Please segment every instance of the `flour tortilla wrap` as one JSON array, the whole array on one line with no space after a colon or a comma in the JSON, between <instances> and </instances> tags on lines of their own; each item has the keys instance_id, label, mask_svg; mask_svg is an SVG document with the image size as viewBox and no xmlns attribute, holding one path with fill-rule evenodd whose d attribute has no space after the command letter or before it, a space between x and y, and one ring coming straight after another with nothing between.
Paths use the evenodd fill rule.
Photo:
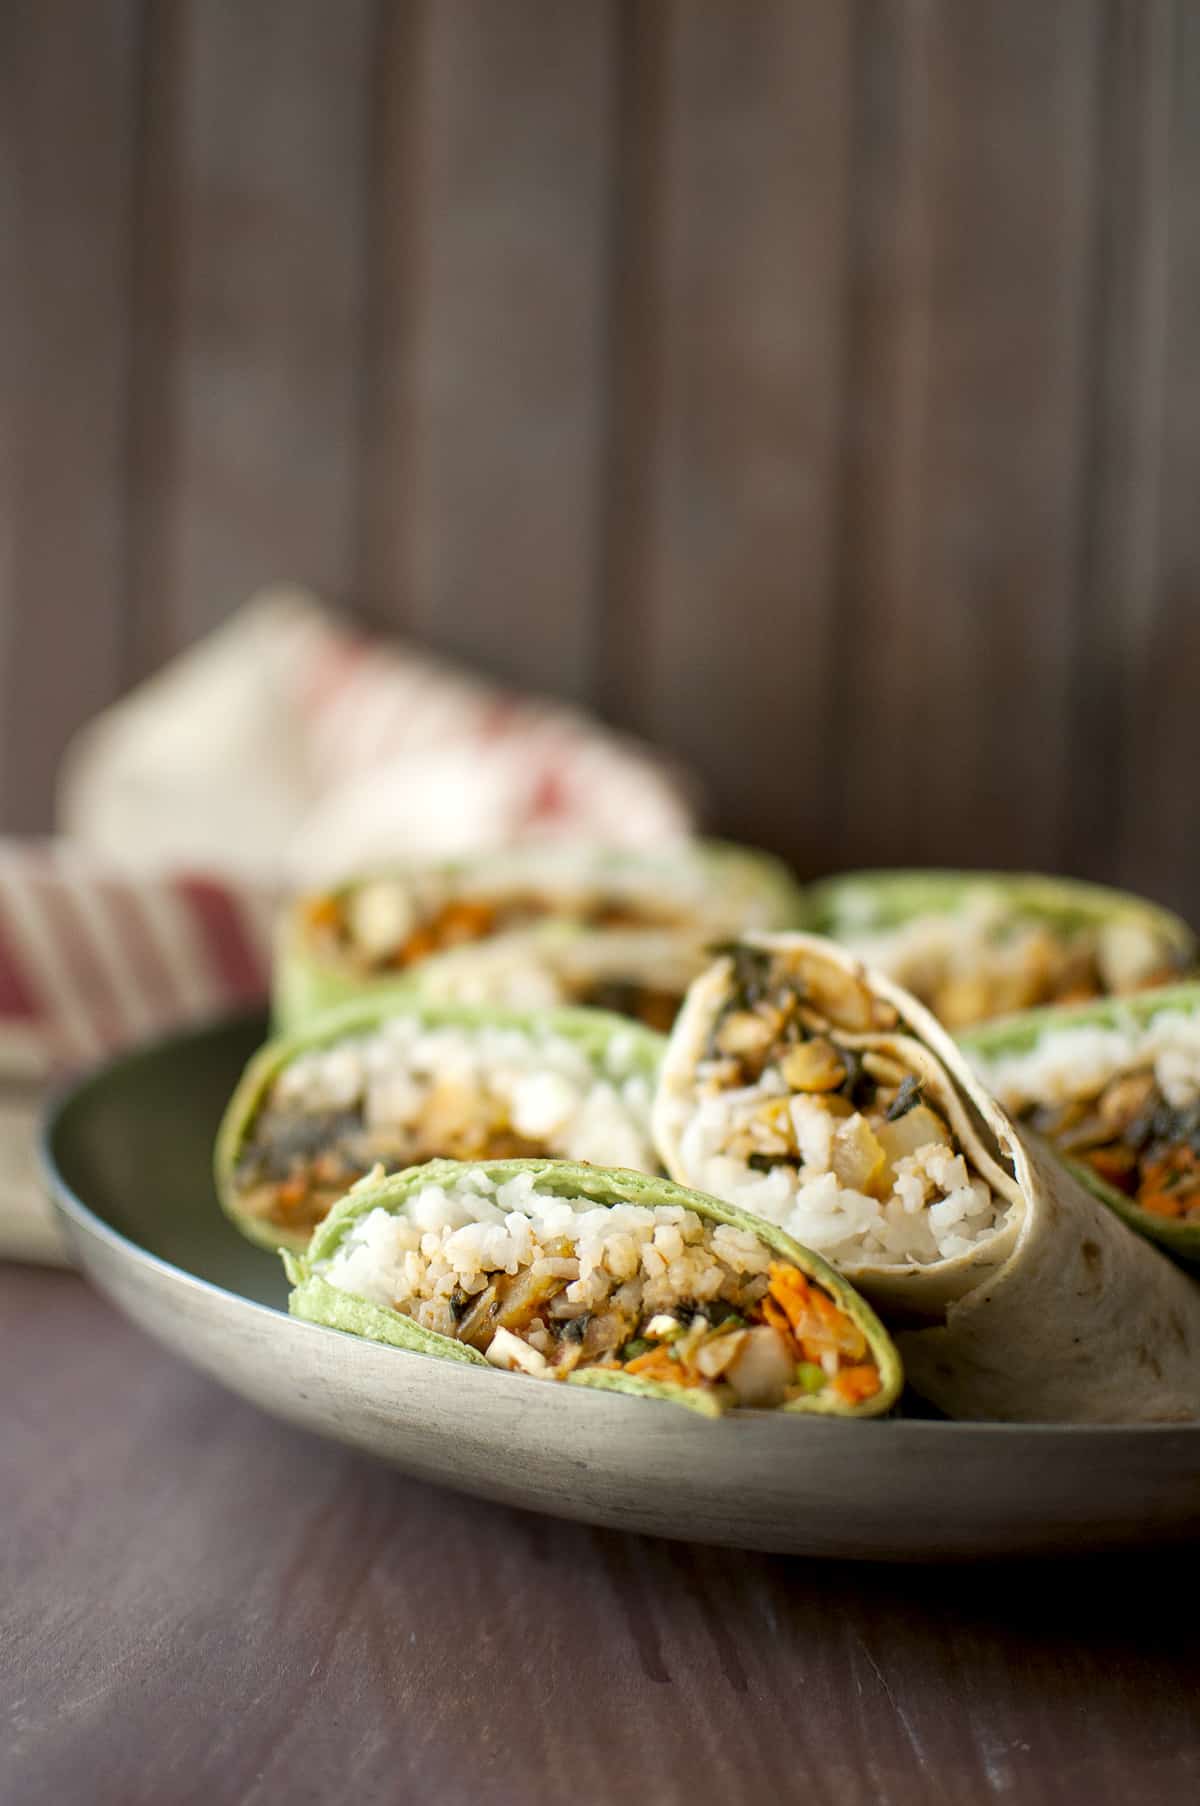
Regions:
<instances>
[{"instance_id":1,"label":"flour tortilla wrap","mask_svg":"<svg viewBox=\"0 0 1200 1806\"><path fill-rule=\"evenodd\" d=\"M944 1030L914 998L831 942L807 935L751 936L694 984L671 1037L655 1107L655 1139L671 1176L720 1195L816 1247L872 1301L892 1325L911 1386L952 1417L1037 1422L1188 1422L1200 1414L1200 1291L1005 1116Z\"/></svg>"},{"instance_id":2,"label":"flour tortilla wrap","mask_svg":"<svg viewBox=\"0 0 1200 1806\"><path fill-rule=\"evenodd\" d=\"M275 961L274 1003L277 1025L287 1031L329 1007L401 977L416 977L441 999L531 1009L565 1003L609 1007L626 993L622 1009L656 1028L668 1026L683 990L704 964L707 946L747 928L795 927L803 921L803 894L783 865L763 853L713 842L693 842L655 854L571 846L520 847L467 862L370 874L296 901L281 923Z\"/></svg>"},{"instance_id":3,"label":"flour tortilla wrap","mask_svg":"<svg viewBox=\"0 0 1200 1806\"><path fill-rule=\"evenodd\" d=\"M790 1413L867 1417L886 1413L898 1398L903 1378L895 1348L870 1307L828 1265L775 1228L748 1222L742 1213L657 1177L560 1161L442 1162L361 1183L325 1218L303 1257L284 1256L293 1289L288 1309L301 1318L411 1351L475 1364L503 1366L580 1385L681 1404L711 1417L750 1401ZM487 1288L421 1304L394 1289L412 1282L394 1245L395 1219L416 1211L426 1241L440 1214L459 1224L464 1201L499 1224L512 1225L515 1211L531 1226L532 1250L511 1261L491 1297ZM711 1294L698 1304L672 1268L652 1282L648 1276L658 1240L677 1223L676 1238L702 1271L732 1258L748 1263L743 1271L724 1268L730 1288L760 1291L765 1278L752 1272L756 1259L769 1271L771 1291L788 1300L788 1325L808 1317L818 1337L835 1336L841 1352L797 1362L790 1327L783 1336L754 1316L766 1308L761 1299L736 1307ZM559 1256L548 1265L577 1266L585 1235L597 1236L595 1212L614 1211L613 1245L631 1242L628 1206L672 1218L671 1226L652 1221L639 1229L642 1264L625 1263L621 1285L601 1302L576 1308L565 1273L538 1279L537 1252L555 1233ZM418 1308L434 1313L487 1350L413 1319ZM538 1212L563 1202L565 1223L539 1222ZM763 1364L763 1342L783 1361L782 1377ZM752 1254L729 1255L728 1229L744 1232L733 1241Z\"/></svg>"},{"instance_id":4,"label":"flour tortilla wrap","mask_svg":"<svg viewBox=\"0 0 1200 1806\"><path fill-rule=\"evenodd\" d=\"M1090 1191L1136 1231L1189 1265L1200 1265L1200 984L1187 984L1074 1007L1033 1011L970 1031L959 1040L973 1066L1012 1117L1039 1135Z\"/></svg>"},{"instance_id":5,"label":"flour tortilla wrap","mask_svg":"<svg viewBox=\"0 0 1200 1806\"><path fill-rule=\"evenodd\" d=\"M903 985L957 1034L980 1022L1038 1006L1132 992L1170 982L1196 968L1197 939L1186 924L1166 910L1137 896L1080 881L1029 874L897 870L845 874L813 886L809 893L811 928L841 942L867 963Z\"/></svg>"},{"instance_id":6,"label":"flour tortilla wrap","mask_svg":"<svg viewBox=\"0 0 1200 1806\"><path fill-rule=\"evenodd\" d=\"M659 1170L649 1129L651 1103L665 1040L627 1019L599 1011L566 1009L530 1014L433 1003L403 986L380 990L327 1013L306 1028L270 1042L252 1058L227 1108L216 1143L215 1172L221 1204L241 1232L262 1246L304 1249L315 1224L354 1181L380 1161L393 1170L430 1158L480 1153L566 1155Z\"/></svg>"}]
</instances>

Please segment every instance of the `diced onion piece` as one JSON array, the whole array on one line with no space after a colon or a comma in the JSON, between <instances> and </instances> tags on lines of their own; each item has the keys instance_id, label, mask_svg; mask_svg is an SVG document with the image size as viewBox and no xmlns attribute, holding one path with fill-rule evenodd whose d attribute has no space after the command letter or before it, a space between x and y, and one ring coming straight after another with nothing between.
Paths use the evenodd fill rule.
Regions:
<instances>
[{"instance_id":1,"label":"diced onion piece","mask_svg":"<svg viewBox=\"0 0 1200 1806\"><path fill-rule=\"evenodd\" d=\"M817 1037L792 1047L780 1062L780 1072L785 1081L793 1091L821 1093L835 1091L843 1084L847 1075L846 1065L834 1046L825 1037Z\"/></svg>"},{"instance_id":2,"label":"diced onion piece","mask_svg":"<svg viewBox=\"0 0 1200 1806\"><path fill-rule=\"evenodd\" d=\"M834 1137L831 1163L833 1171L840 1185L867 1195L872 1195L872 1188L878 1186L886 1171L888 1157L875 1132L862 1115L856 1113L839 1125Z\"/></svg>"},{"instance_id":3,"label":"diced onion piece","mask_svg":"<svg viewBox=\"0 0 1200 1806\"><path fill-rule=\"evenodd\" d=\"M753 1332L744 1329L713 1337L703 1343L694 1356L692 1364L703 1377L710 1380L717 1380L727 1370L738 1355L747 1337Z\"/></svg>"},{"instance_id":4,"label":"diced onion piece","mask_svg":"<svg viewBox=\"0 0 1200 1806\"><path fill-rule=\"evenodd\" d=\"M800 970L806 997L815 1008L837 1026L851 1031L866 1031L876 1025L879 1012L871 992L853 975L822 961L801 959Z\"/></svg>"},{"instance_id":5,"label":"diced onion piece","mask_svg":"<svg viewBox=\"0 0 1200 1806\"><path fill-rule=\"evenodd\" d=\"M508 1330L501 1328L496 1331L486 1352L486 1359L492 1364L502 1369L519 1370L531 1375L540 1375L546 1373L548 1364L544 1356Z\"/></svg>"},{"instance_id":6,"label":"diced onion piece","mask_svg":"<svg viewBox=\"0 0 1200 1806\"><path fill-rule=\"evenodd\" d=\"M748 1011L735 1011L726 1017L719 1027L715 1039L716 1046L723 1055L735 1056L762 1051L773 1039L771 1025L760 1016Z\"/></svg>"},{"instance_id":7,"label":"diced onion piece","mask_svg":"<svg viewBox=\"0 0 1200 1806\"><path fill-rule=\"evenodd\" d=\"M374 880L349 891L346 902L346 913L352 938L363 955L372 960L383 958L399 947L411 933L415 921L413 906L401 885L391 880Z\"/></svg>"},{"instance_id":8,"label":"diced onion piece","mask_svg":"<svg viewBox=\"0 0 1200 1806\"><path fill-rule=\"evenodd\" d=\"M739 1406L771 1409L782 1403L794 1373L795 1362L782 1336L768 1326L760 1326L744 1333L735 1358L724 1371L723 1377L735 1393Z\"/></svg>"},{"instance_id":9,"label":"diced onion piece","mask_svg":"<svg viewBox=\"0 0 1200 1806\"><path fill-rule=\"evenodd\" d=\"M935 1111L923 1104L918 1104L894 1121L885 1121L876 1126L875 1135L888 1163L893 1166L902 1158L931 1143L950 1145L951 1137L946 1123Z\"/></svg>"}]
</instances>

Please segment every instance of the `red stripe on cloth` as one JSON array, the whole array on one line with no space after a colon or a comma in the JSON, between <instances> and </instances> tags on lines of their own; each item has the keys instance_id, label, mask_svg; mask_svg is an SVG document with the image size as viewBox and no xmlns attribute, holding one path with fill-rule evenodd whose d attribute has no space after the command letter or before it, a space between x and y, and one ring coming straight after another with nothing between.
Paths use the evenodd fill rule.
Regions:
<instances>
[{"instance_id":1,"label":"red stripe on cloth","mask_svg":"<svg viewBox=\"0 0 1200 1806\"><path fill-rule=\"evenodd\" d=\"M477 734L484 742L504 737L520 726L521 707L514 698L496 700L485 707L482 717L476 727Z\"/></svg>"},{"instance_id":2,"label":"red stripe on cloth","mask_svg":"<svg viewBox=\"0 0 1200 1806\"><path fill-rule=\"evenodd\" d=\"M176 886L201 934L213 971L230 1000L257 1001L265 995L269 976L235 899L226 888L211 880L201 878L179 879Z\"/></svg>"},{"instance_id":3,"label":"red stripe on cloth","mask_svg":"<svg viewBox=\"0 0 1200 1806\"><path fill-rule=\"evenodd\" d=\"M153 938L141 898L133 884L111 879L95 880L97 894L104 904L123 956L146 1004L162 1027L167 1027L186 1013L188 1000Z\"/></svg>"},{"instance_id":4,"label":"red stripe on cloth","mask_svg":"<svg viewBox=\"0 0 1200 1806\"><path fill-rule=\"evenodd\" d=\"M55 953L73 990L76 1005L88 1020L105 1047L116 1047L136 1033L137 1024L129 1019L92 940L85 909L78 906L58 876L29 873L29 892L43 914L44 925L53 940Z\"/></svg>"},{"instance_id":5,"label":"red stripe on cloth","mask_svg":"<svg viewBox=\"0 0 1200 1806\"><path fill-rule=\"evenodd\" d=\"M0 883L0 1018L28 1022L44 1020L49 1013L35 988L30 982L26 966L11 937L4 909L2 880Z\"/></svg>"},{"instance_id":6,"label":"red stripe on cloth","mask_svg":"<svg viewBox=\"0 0 1200 1806\"><path fill-rule=\"evenodd\" d=\"M303 711L318 714L332 703L349 682L356 677L370 653L368 641L361 639L331 635L312 656L311 664L300 685L299 701Z\"/></svg>"},{"instance_id":7,"label":"red stripe on cloth","mask_svg":"<svg viewBox=\"0 0 1200 1806\"><path fill-rule=\"evenodd\" d=\"M561 818L572 813L573 801L568 775L549 767L539 778L531 796L525 820L527 825Z\"/></svg>"}]
</instances>

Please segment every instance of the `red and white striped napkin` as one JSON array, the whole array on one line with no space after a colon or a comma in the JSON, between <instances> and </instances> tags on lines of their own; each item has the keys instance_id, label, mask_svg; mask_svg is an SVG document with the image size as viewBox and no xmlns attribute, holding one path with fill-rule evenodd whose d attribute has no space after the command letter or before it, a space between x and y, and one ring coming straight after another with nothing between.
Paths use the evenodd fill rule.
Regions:
<instances>
[{"instance_id":1,"label":"red and white striped napkin","mask_svg":"<svg viewBox=\"0 0 1200 1806\"><path fill-rule=\"evenodd\" d=\"M449 857L533 838L555 837L649 846L686 836L693 824L684 785L650 754L561 705L516 698L413 649L364 637L301 592L277 589L252 600L225 625L86 727L68 750L60 779L60 837L44 843L0 841L0 1257L62 1259L61 1243L36 1177L32 1145L45 1086L63 1073L136 1039L265 995L274 909L286 889L394 858Z\"/></svg>"}]
</instances>

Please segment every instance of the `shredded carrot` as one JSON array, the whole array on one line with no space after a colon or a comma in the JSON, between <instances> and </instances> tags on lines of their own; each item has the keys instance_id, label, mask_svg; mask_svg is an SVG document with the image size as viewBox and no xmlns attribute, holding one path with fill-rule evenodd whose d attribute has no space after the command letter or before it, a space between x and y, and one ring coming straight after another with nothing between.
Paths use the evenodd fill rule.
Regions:
<instances>
[{"instance_id":1,"label":"shredded carrot","mask_svg":"<svg viewBox=\"0 0 1200 1806\"><path fill-rule=\"evenodd\" d=\"M858 1361L867 1351L866 1338L838 1306L796 1268L779 1263L771 1263L768 1299L774 1299L785 1314L793 1334L808 1359L819 1361L822 1352L832 1351Z\"/></svg>"},{"instance_id":2,"label":"shredded carrot","mask_svg":"<svg viewBox=\"0 0 1200 1806\"><path fill-rule=\"evenodd\" d=\"M308 925L314 929L322 929L337 930L341 924L341 906L336 898L329 896L317 896L306 905L306 914Z\"/></svg>"},{"instance_id":3,"label":"shredded carrot","mask_svg":"<svg viewBox=\"0 0 1200 1806\"><path fill-rule=\"evenodd\" d=\"M275 1188L276 1207L287 1214L303 1204L307 1198L308 1188L306 1181L300 1177L283 1182Z\"/></svg>"},{"instance_id":4,"label":"shredded carrot","mask_svg":"<svg viewBox=\"0 0 1200 1806\"><path fill-rule=\"evenodd\" d=\"M491 931L495 918L495 910L482 902L458 901L446 907L431 927L441 947L483 938Z\"/></svg>"},{"instance_id":5,"label":"shredded carrot","mask_svg":"<svg viewBox=\"0 0 1200 1806\"><path fill-rule=\"evenodd\" d=\"M623 1369L626 1373L654 1381L665 1382L683 1386L696 1386L704 1384L702 1379L688 1371L683 1364L672 1361L667 1347L658 1347L649 1350L625 1365Z\"/></svg>"},{"instance_id":6,"label":"shredded carrot","mask_svg":"<svg viewBox=\"0 0 1200 1806\"><path fill-rule=\"evenodd\" d=\"M841 1369L831 1381L831 1388L843 1402L854 1404L870 1399L879 1392L881 1383L877 1369L870 1365L857 1365Z\"/></svg>"},{"instance_id":7,"label":"shredded carrot","mask_svg":"<svg viewBox=\"0 0 1200 1806\"><path fill-rule=\"evenodd\" d=\"M433 934L427 927L414 932L392 956L389 963L401 967L405 967L427 957L437 949L437 943Z\"/></svg>"},{"instance_id":8,"label":"shredded carrot","mask_svg":"<svg viewBox=\"0 0 1200 1806\"><path fill-rule=\"evenodd\" d=\"M799 1359L802 1352L792 1333L791 1323L784 1308L769 1294L763 1298L761 1305L764 1322L783 1336L793 1357Z\"/></svg>"},{"instance_id":9,"label":"shredded carrot","mask_svg":"<svg viewBox=\"0 0 1200 1806\"><path fill-rule=\"evenodd\" d=\"M1119 1185L1133 1176L1136 1168L1136 1157L1131 1150L1117 1146L1096 1148L1087 1151L1084 1157L1090 1167L1101 1177Z\"/></svg>"},{"instance_id":10,"label":"shredded carrot","mask_svg":"<svg viewBox=\"0 0 1200 1806\"><path fill-rule=\"evenodd\" d=\"M1174 1148L1163 1157L1147 1164L1142 1171L1136 1201L1140 1207L1155 1215L1170 1218L1178 1218L1190 1215L1200 1202L1200 1163L1192 1149L1187 1145Z\"/></svg>"},{"instance_id":11,"label":"shredded carrot","mask_svg":"<svg viewBox=\"0 0 1200 1806\"><path fill-rule=\"evenodd\" d=\"M1144 1210L1150 1213L1168 1218L1178 1218L1184 1214L1184 1205L1178 1194L1164 1191L1153 1191L1138 1195L1137 1204Z\"/></svg>"}]
</instances>

